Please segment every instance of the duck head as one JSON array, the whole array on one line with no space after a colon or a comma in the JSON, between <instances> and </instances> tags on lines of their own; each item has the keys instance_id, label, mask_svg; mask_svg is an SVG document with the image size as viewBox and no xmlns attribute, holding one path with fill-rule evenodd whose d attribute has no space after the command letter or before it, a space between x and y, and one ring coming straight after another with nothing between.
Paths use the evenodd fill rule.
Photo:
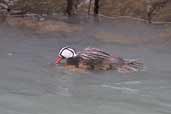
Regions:
<instances>
[{"instance_id":1,"label":"duck head","mask_svg":"<svg viewBox=\"0 0 171 114\"><path fill-rule=\"evenodd\" d=\"M66 59L71 58L76 56L76 54L75 50L69 47L62 47L64 48L60 49L58 56L56 59L56 64L60 64L60 62L64 59Z\"/></svg>"}]
</instances>

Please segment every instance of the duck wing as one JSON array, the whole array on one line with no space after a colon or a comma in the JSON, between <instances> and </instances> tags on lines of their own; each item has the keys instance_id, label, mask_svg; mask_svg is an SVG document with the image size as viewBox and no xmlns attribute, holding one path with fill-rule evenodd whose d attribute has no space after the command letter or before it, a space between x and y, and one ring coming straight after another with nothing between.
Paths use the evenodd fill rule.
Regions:
<instances>
[{"instance_id":1,"label":"duck wing","mask_svg":"<svg viewBox=\"0 0 171 114\"><path fill-rule=\"evenodd\" d=\"M101 63L105 61L110 61L112 58L113 57L109 54L105 52L104 51L97 48L85 48L84 50L78 53L78 57L79 55L83 60L88 61L93 63L97 63L95 64L100 63Z\"/></svg>"},{"instance_id":2,"label":"duck wing","mask_svg":"<svg viewBox=\"0 0 171 114\"><path fill-rule=\"evenodd\" d=\"M114 64L123 64L124 62L124 60L120 57L115 57L104 51L100 49L96 48L85 48L84 50L78 53L78 57L79 56L85 61L90 63L91 62L93 64L99 64L103 63Z\"/></svg>"}]
</instances>

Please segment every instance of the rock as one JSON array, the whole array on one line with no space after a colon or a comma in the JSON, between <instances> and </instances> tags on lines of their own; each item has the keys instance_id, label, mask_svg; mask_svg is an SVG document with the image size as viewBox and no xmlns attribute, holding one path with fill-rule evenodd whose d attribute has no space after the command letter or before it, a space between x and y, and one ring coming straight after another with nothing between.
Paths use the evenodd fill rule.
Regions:
<instances>
[{"instance_id":1,"label":"rock","mask_svg":"<svg viewBox=\"0 0 171 114\"><path fill-rule=\"evenodd\" d=\"M9 0L4 0L5 3L9 3L11 1Z\"/></svg>"},{"instance_id":2,"label":"rock","mask_svg":"<svg viewBox=\"0 0 171 114\"><path fill-rule=\"evenodd\" d=\"M4 9L8 9L8 5L4 3L0 3L0 7Z\"/></svg>"},{"instance_id":3,"label":"rock","mask_svg":"<svg viewBox=\"0 0 171 114\"><path fill-rule=\"evenodd\" d=\"M44 21L46 19L44 17L40 17L39 20L40 21Z\"/></svg>"},{"instance_id":4,"label":"rock","mask_svg":"<svg viewBox=\"0 0 171 114\"><path fill-rule=\"evenodd\" d=\"M14 4L14 2L9 2L8 4L9 6L13 6Z\"/></svg>"}]
</instances>

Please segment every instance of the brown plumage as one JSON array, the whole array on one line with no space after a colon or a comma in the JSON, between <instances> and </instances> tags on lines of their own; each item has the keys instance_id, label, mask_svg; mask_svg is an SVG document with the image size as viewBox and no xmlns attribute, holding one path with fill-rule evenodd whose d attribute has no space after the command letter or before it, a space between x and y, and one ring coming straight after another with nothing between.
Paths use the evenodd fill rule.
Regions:
<instances>
[{"instance_id":1,"label":"brown plumage","mask_svg":"<svg viewBox=\"0 0 171 114\"><path fill-rule=\"evenodd\" d=\"M138 71L143 68L143 64L134 60L126 60L120 57L115 57L104 51L96 48L87 48L83 50L75 54L76 55L68 58L66 58L66 65L72 65L76 67L77 68L85 69L90 70L113 70L111 69L118 70L120 72L125 72ZM63 57L64 59L65 54L62 53L62 51L60 51ZM68 47L68 52L73 48L71 48ZM63 49L64 51L64 48Z\"/></svg>"}]
</instances>

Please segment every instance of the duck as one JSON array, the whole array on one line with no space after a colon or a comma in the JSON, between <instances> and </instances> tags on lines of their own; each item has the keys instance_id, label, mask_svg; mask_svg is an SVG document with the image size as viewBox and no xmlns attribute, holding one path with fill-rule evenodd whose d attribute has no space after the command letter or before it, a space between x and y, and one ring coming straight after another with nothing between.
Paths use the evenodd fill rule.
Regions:
<instances>
[{"instance_id":1,"label":"duck","mask_svg":"<svg viewBox=\"0 0 171 114\"><path fill-rule=\"evenodd\" d=\"M124 59L121 57L112 55L106 52L105 51L98 48L91 48L89 47L82 50L78 52L76 52L76 50L68 46L61 48L56 59L55 63L57 64L61 64L61 61L64 60L65 60L65 65L68 66L72 66L76 68L88 70L116 70L123 73L128 72L135 72L140 71L143 67L143 63L140 62L134 59Z\"/></svg>"}]
</instances>

